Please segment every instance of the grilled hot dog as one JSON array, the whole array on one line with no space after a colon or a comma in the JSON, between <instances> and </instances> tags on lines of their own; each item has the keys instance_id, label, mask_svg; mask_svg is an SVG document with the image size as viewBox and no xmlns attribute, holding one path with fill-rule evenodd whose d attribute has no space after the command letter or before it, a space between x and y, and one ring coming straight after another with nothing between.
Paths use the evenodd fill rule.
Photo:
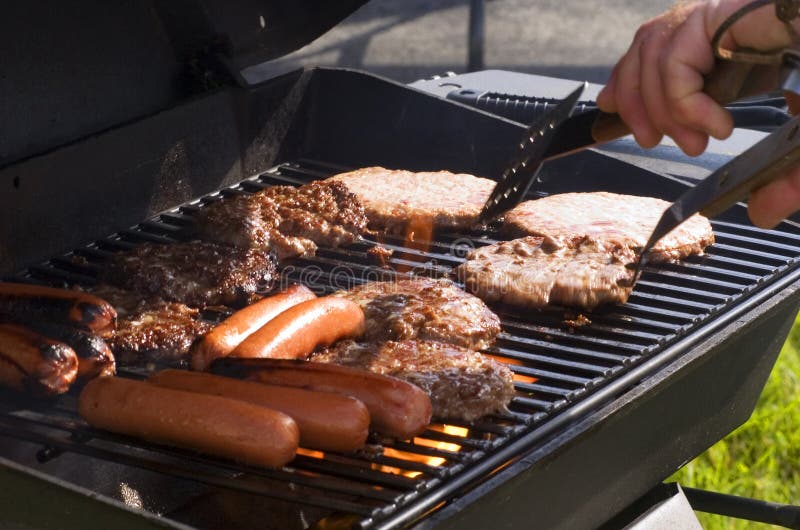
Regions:
<instances>
[{"instance_id":1,"label":"grilled hot dog","mask_svg":"<svg viewBox=\"0 0 800 530\"><path fill-rule=\"evenodd\" d=\"M115 432L196 450L256 465L275 467L284 465L293 459L298 445L298 426L290 417L280 412L247 402L211 395L176 390L144 382L116 377L106 377L93 379L83 389L79 398L79 413L91 426Z\"/></svg>"},{"instance_id":2,"label":"grilled hot dog","mask_svg":"<svg viewBox=\"0 0 800 530\"><path fill-rule=\"evenodd\" d=\"M359 304L342 298L329 296L306 301L291 307L274 318L239 344L230 354L234 357L258 357L280 359L296 359L306 357L318 347L329 345L338 340L348 338L356 338L364 333L365 317Z\"/></svg>"},{"instance_id":3,"label":"grilled hot dog","mask_svg":"<svg viewBox=\"0 0 800 530\"><path fill-rule=\"evenodd\" d=\"M195 342L191 347L192 367L196 370L204 370L214 359L228 355L235 348L248 336L287 309L299 303L315 298L315 294L307 288L301 285L292 285L282 292L261 300L236 312Z\"/></svg>"},{"instance_id":4,"label":"grilled hot dog","mask_svg":"<svg viewBox=\"0 0 800 530\"><path fill-rule=\"evenodd\" d=\"M407 439L423 431L431 419L431 405L428 395L418 387L410 383L391 377L337 365L293 360L259 359L239 359L227 357L212 362L211 371L219 374L248 379L268 384L298 387L318 391L339 393L355 397L368 407L373 430L398 438Z\"/></svg>"},{"instance_id":5,"label":"grilled hot dog","mask_svg":"<svg viewBox=\"0 0 800 530\"><path fill-rule=\"evenodd\" d=\"M36 394L49 396L66 392L75 379L78 371L78 359L74 350L65 344L51 340L27 328L12 324L0 324L0 384L19 391L29 391Z\"/></svg>"},{"instance_id":6,"label":"grilled hot dog","mask_svg":"<svg viewBox=\"0 0 800 530\"><path fill-rule=\"evenodd\" d=\"M94 334L68 326L49 323L36 323L30 327L37 332L49 338L66 344L74 350L78 358L77 383L82 384L95 377L115 375L115 359L109 346L103 339Z\"/></svg>"},{"instance_id":7,"label":"grilled hot dog","mask_svg":"<svg viewBox=\"0 0 800 530\"><path fill-rule=\"evenodd\" d=\"M155 374L148 379L150 383L174 389L209 394L246 401L271 408L287 414L298 423L301 446L327 451L354 451L364 446L368 433L370 418L367 408L361 401L349 396L239 380L221 376L182 370L168 369Z\"/></svg>"},{"instance_id":8,"label":"grilled hot dog","mask_svg":"<svg viewBox=\"0 0 800 530\"><path fill-rule=\"evenodd\" d=\"M15 322L51 321L69 325L82 329L96 332L111 328L115 323L117 315L115 309L107 302L98 297L83 292L36 285L13 283L0 283L0 315Z\"/></svg>"}]
</instances>

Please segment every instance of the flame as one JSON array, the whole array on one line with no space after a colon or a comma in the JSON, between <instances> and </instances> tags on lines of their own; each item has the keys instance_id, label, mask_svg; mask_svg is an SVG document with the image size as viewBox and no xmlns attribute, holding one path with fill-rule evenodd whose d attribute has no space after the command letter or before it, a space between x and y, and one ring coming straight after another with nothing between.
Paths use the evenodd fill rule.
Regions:
<instances>
[{"instance_id":1,"label":"flame","mask_svg":"<svg viewBox=\"0 0 800 530\"><path fill-rule=\"evenodd\" d=\"M429 250L433 236L433 221L430 217L420 216L415 216L411 218L406 226L404 242L405 247L422 252L426 252ZM397 265L396 270L402 273L409 272L413 268L409 265L401 263Z\"/></svg>"},{"instance_id":2,"label":"flame","mask_svg":"<svg viewBox=\"0 0 800 530\"><path fill-rule=\"evenodd\" d=\"M386 447L383 455L393 458L406 461L420 463L433 467L437 467L441 466L446 462L446 458L442 457L420 455L397 449ZM461 450L462 446L455 443L428 439L423 437L414 437L413 442L417 445L452 452L457 452ZM444 425L430 425L428 429L435 431L458 437L467 437L469 433L468 429L464 427L442 424ZM422 474L422 472L404 470L396 467L379 464L372 464L373 469L388 473L397 474L410 478L414 478Z\"/></svg>"},{"instance_id":3,"label":"flame","mask_svg":"<svg viewBox=\"0 0 800 530\"><path fill-rule=\"evenodd\" d=\"M518 360L505 357L498 356L491 354L487 353L483 353L483 355L491 358L503 364L508 364L518 366L523 366L522 362ZM534 377L516 373L513 373L513 381L517 382L530 384L535 383L539 379Z\"/></svg>"},{"instance_id":4,"label":"flame","mask_svg":"<svg viewBox=\"0 0 800 530\"><path fill-rule=\"evenodd\" d=\"M313 458L324 459L325 453L321 451L306 449L301 447L297 449L296 454Z\"/></svg>"}]
</instances>

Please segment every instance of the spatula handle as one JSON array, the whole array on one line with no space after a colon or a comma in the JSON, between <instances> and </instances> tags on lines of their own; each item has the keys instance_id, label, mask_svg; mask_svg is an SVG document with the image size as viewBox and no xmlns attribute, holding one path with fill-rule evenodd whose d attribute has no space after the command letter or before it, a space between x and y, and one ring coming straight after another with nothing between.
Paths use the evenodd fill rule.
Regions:
<instances>
[{"instance_id":1,"label":"spatula handle","mask_svg":"<svg viewBox=\"0 0 800 530\"><path fill-rule=\"evenodd\" d=\"M718 60L712 72L706 77L703 90L719 104L724 105L732 102L746 95L752 95L744 91L754 65L750 63L737 62ZM630 129L618 114L606 113L600 113L597 118L592 128L592 135L599 143L613 140L631 133Z\"/></svg>"}]
</instances>

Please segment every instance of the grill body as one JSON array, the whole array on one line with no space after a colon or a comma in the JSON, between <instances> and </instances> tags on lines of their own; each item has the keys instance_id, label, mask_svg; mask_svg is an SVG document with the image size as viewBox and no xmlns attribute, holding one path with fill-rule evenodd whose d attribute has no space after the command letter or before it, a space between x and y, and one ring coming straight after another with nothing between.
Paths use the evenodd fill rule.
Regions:
<instances>
[{"instance_id":1,"label":"grill body","mask_svg":"<svg viewBox=\"0 0 800 530\"><path fill-rule=\"evenodd\" d=\"M495 353L507 358L519 373L538 378L537 383L517 385L524 395L515 401L512 415L473 426L463 455L444 454L448 463L440 469L383 456L301 459L291 469L265 472L239 468L170 449L97 434L101 447L85 443L86 429L75 423L69 399L59 405L66 416L53 415L50 407L3 402L3 435L21 438L24 452L49 445L44 461L65 450L65 467L83 467L86 456L115 461L114 473L131 481L141 467L147 475L160 471L167 490L202 499L167 509L174 520L211 528L227 524L223 508L202 501L208 490L235 490L235 506L259 505L269 513L281 513L285 502L302 507L294 525L343 512L356 515L338 521L366 528L417 526L421 528L509 527L533 521L544 527L592 527L608 519L747 418L786 335L798 303L800 230L790 224L770 233L749 227L742 207L734 208L714 223L719 240L707 257L648 271L628 304L592 315L593 325L584 330L565 330L562 315L550 312L521 313L501 307L505 330ZM57 256L100 240L76 252L100 263L110 252L142 242L179 239L193 212L219 195L252 192L272 184L300 184L346 168L373 165L421 170L442 169L498 176L524 129L520 125L365 74L334 68L293 73L247 89L226 89L0 170L0 202L14 207L0 209L0 272L47 282L92 282L92 269L71 268ZM546 164L537 193L603 190L673 199L686 187L680 181L633 166L593 150ZM474 244L490 243L494 233L443 234L427 249L409 248L390 238L384 243L396 249L393 262L425 275L442 276L459 261L458 244L465 236ZM291 276L330 290L333 281L354 279L337 276L343 264L359 274L369 269L362 244L349 249L321 250L316 258L296 262ZM402 466L422 473L420 480L376 472L370 464ZM394 448L425 454L422 446L397 444ZM69 520L69 507L55 519ZM453 436L429 433L451 443ZM252 509L253 522L265 513ZM72 482L91 484L90 476Z\"/></svg>"},{"instance_id":2,"label":"grill body","mask_svg":"<svg viewBox=\"0 0 800 530\"><path fill-rule=\"evenodd\" d=\"M795 284L752 311L746 313L695 346L654 375L633 386L623 395L579 419L544 443L523 454L504 471L422 522L416 527L441 529L486 528L593 528L610 519L675 471L747 420L753 409L797 313L798 288Z\"/></svg>"}]
</instances>

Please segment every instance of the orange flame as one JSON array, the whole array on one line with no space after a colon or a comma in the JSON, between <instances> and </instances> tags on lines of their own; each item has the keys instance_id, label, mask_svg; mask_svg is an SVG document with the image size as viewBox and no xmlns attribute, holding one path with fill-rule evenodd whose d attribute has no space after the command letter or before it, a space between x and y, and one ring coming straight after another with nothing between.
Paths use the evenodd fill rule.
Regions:
<instances>
[{"instance_id":1,"label":"orange flame","mask_svg":"<svg viewBox=\"0 0 800 530\"><path fill-rule=\"evenodd\" d=\"M517 366L523 366L522 362L518 360L505 357L502 357L486 353L482 354L493 359L503 364L509 364ZM539 379L534 377L516 373L513 374L513 379L515 382L526 383L530 384L535 383Z\"/></svg>"},{"instance_id":2,"label":"orange flame","mask_svg":"<svg viewBox=\"0 0 800 530\"><path fill-rule=\"evenodd\" d=\"M421 455L387 447L384 450L384 455L393 458L410 462L421 463L433 467L438 467L443 465L447 460L443 457ZM421 437L414 437L413 442L418 445L450 452L457 452L461 450L462 446L456 443L433 440ZM458 437L464 437L468 436L469 430L463 427L448 425L434 425L429 425L429 429L435 431ZM414 478L422 474L422 472L405 470L397 467L377 464L372 464L373 469L389 473L402 475L410 478Z\"/></svg>"},{"instance_id":3,"label":"orange flame","mask_svg":"<svg viewBox=\"0 0 800 530\"><path fill-rule=\"evenodd\" d=\"M321 451L306 449L301 447L297 449L296 454L299 455L320 459L324 458L325 453Z\"/></svg>"},{"instance_id":4,"label":"orange flame","mask_svg":"<svg viewBox=\"0 0 800 530\"><path fill-rule=\"evenodd\" d=\"M423 252L427 252L430 246L433 236L433 222L431 218L422 216L416 216L411 218L406 226L404 244L405 247ZM409 265L401 263L397 265L397 271L403 273L408 272L413 268Z\"/></svg>"}]
</instances>

